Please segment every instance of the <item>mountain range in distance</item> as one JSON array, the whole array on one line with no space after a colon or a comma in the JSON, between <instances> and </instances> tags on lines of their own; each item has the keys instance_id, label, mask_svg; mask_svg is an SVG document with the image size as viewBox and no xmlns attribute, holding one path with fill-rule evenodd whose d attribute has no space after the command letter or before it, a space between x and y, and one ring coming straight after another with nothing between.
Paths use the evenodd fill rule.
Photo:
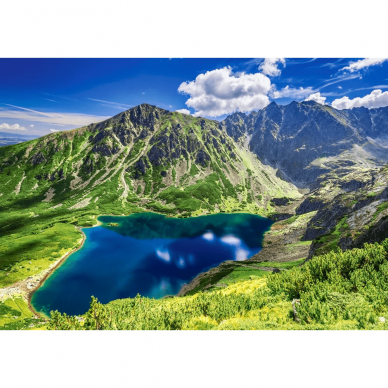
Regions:
<instances>
[{"instance_id":1,"label":"mountain range in distance","mask_svg":"<svg viewBox=\"0 0 388 388\"><path fill-rule=\"evenodd\" d=\"M0 132L0 146L4 146L21 143L22 142L38 138L40 136L34 135L27 135L11 133L4 132Z\"/></svg>"},{"instance_id":2,"label":"mountain range in distance","mask_svg":"<svg viewBox=\"0 0 388 388\"><path fill-rule=\"evenodd\" d=\"M314 101L305 101L300 103L294 102L284 106L278 105L273 102L260 111L254 111L247 115L243 113L236 113L226 118L221 124L230 136L237 141L248 141L250 150L256 154L263 163L268 164L277 169L282 178L290 181L299 187L305 188L314 183L318 176L337 168L351 166L376 167L385 165L388 161L388 107L369 109L363 107L346 110L337 110L330 106L320 104Z\"/></svg>"}]
</instances>

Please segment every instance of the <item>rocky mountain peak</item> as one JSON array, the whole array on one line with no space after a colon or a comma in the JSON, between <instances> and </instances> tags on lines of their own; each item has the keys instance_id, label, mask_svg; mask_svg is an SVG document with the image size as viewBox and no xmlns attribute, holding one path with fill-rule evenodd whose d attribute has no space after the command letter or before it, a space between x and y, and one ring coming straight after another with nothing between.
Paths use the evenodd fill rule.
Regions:
<instances>
[{"instance_id":1,"label":"rocky mountain peak","mask_svg":"<svg viewBox=\"0 0 388 388\"><path fill-rule=\"evenodd\" d=\"M308 100L310 101L305 101L301 102L301 104L311 106L318 106L323 104L320 104L313 100Z\"/></svg>"},{"instance_id":2,"label":"rocky mountain peak","mask_svg":"<svg viewBox=\"0 0 388 388\"><path fill-rule=\"evenodd\" d=\"M376 109L356 108L349 110L336 110L335 108L312 101L293 102L282 107L273 102L259 111L253 112L245 117L244 122L237 121L234 116L229 116L220 124L230 136L237 140L245 142L245 137L249 136L249 147L259 158L275 168L280 169L279 175L288 177L300 187L307 187L315 181L318 176L329 171L345 162L366 167L381 166L388 161L388 153L386 147L388 136L388 107Z\"/></svg>"},{"instance_id":3,"label":"rocky mountain peak","mask_svg":"<svg viewBox=\"0 0 388 388\"><path fill-rule=\"evenodd\" d=\"M275 107L279 107L279 105L274 101L273 101L265 107L268 109L275 108Z\"/></svg>"}]
</instances>

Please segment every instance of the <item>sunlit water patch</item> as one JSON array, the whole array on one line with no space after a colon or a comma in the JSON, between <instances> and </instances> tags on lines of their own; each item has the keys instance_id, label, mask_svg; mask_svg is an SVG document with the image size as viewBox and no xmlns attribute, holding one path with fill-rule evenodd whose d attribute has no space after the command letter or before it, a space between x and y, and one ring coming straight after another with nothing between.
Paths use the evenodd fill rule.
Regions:
<instances>
[{"instance_id":1,"label":"sunlit water patch","mask_svg":"<svg viewBox=\"0 0 388 388\"><path fill-rule=\"evenodd\" d=\"M102 226L84 229L86 240L82 248L70 256L45 282L33 295L32 302L34 308L47 314L53 309L70 314L83 314L88 308L91 296L95 296L103 303L122 298L134 297L138 294L149 297L156 298L176 294L184 283L187 283L198 274L215 266L226 260L245 260L260 251L263 234L270 228L271 220L250 214L221 214L183 219L171 218L152 213L143 213L124 217L100 216ZM118 227L108 226L108 223L117 223Z\"/></svg>"}]
</instances>

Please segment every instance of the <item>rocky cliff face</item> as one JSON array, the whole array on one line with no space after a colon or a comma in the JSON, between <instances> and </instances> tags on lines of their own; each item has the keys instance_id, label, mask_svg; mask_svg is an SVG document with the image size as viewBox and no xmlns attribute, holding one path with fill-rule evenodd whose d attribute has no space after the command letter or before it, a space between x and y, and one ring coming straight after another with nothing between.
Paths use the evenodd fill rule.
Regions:
<instances>
[{"instance_id":1,"label":"rocky cliff face","mask_svg":"<svg viewBox=\"0 0 388 388\"><path fill-rule=\"evenodd\" d=\"M281 196L300 196L295 187L279 179L271 167L262 165L256 157L239 146L226 132L221 130L218 122L167 111L145 103L103 122L71 131L51 134L41 138L13 146L0 148L0 206L11 206L27 199L32 206L51 208L57 206L71 210L85 208L98 214L104 212L126 213L148 209L168 214L198 214L221 211L244 210L266 214L271 208L270 198Z\"/></svg>"},{"instance_id":2,"label":"rocky cliff face","mask_svg":"<svg viewBox=\"0 0 388 388\"><path fill-rule=\"evenodd\" d=\"M337 249L344 250L357 247L362 247L365 242L380 242L388 236L388 166L380 169L360 169L347 172L334 171L323 177L318 185L296 209L296 214L303 214L313 209L317 211L308 224L302 240L307 241L313 240L308 257Z\"/></svg>"},{"instance_id":3,"label":"rocky cliff face","mask_svg":"<svg viewBox=\"0 0 388 388\"><path fill-rule=\"evenodd\" d=\"M244 143L244 137L248 139L250 148L259 158L262 162L278 169L278 175L282 178L293 182L298 186L302 188L308 187L314 183L318 176L345 165L352 165L366 167L382 166L388 162L388 107L376 109L357 108L339 111L329 106L319 104L313 101L301 102L293 102L285 106L280 106L273 102L263 109L248 115L237 113L224 120L220 125L231 137Z\"/></svg>"},{"instance_id":4,"label":"rocky cliff face","mask_svg":"<svg viewBox=\"0 0 388 388\"><path fill-rule=\"evenodd\" d=\"M227 117L221 124L221 128L227 132L235 141L237 141L247 135L247 127L246 123L247 115L241 112L237 112Z\"/></svg>"}]
</instances>

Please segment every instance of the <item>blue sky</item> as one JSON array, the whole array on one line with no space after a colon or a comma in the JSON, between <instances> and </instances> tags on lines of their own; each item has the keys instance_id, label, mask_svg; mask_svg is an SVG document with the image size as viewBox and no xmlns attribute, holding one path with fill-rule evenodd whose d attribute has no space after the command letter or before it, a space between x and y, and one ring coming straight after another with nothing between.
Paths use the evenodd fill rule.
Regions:
<instances>
[{"instance_id":1,"label":"blue sky","mask_svg":"<svg viewBox=\"0 0 388 388\"><path fill-rule=\"evenodd\" d=\"M309 99L341 109L363 106L370 108L388 105L388 60L379 59L350 58L342 59L285 59L281 58L269 59L212 59L0 59L0 131L36 135L41 135L60 130L68 130L99 121L142 103L148 103L173 111L178 110L199 116L220 120L237 110L247 112L260 109L272 101L281 104Z\"/></svg>"}]
</instances>

